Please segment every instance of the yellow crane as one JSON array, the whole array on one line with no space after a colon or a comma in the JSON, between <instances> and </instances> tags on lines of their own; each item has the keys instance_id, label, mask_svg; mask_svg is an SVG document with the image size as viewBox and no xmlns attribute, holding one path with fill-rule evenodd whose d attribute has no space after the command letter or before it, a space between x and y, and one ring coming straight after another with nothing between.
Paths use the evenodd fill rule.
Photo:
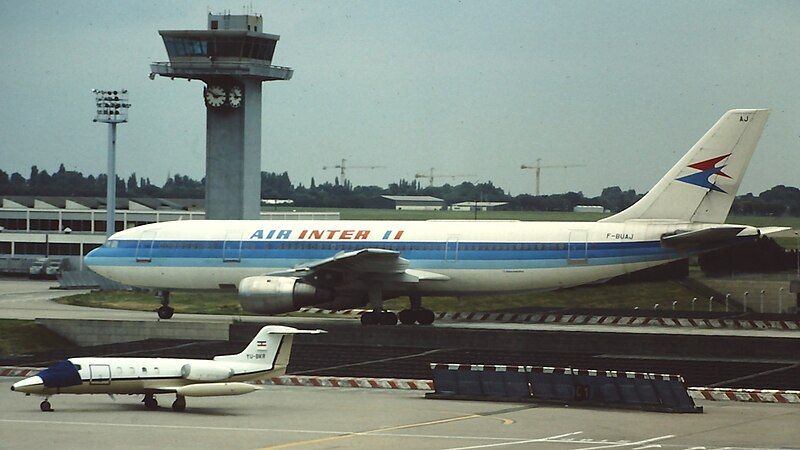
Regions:
<instances>
[{"instance_id":1,"label":"yellow crane","mask_svg":"<svg viewBox=\"0 0 800 450\"><path fill-rule=\"evenodd\" d=\"M414 178L417 179L426 178L429 182L429 186L433 186L435 178L448 178L452 179L456 178L473 177L477 176L473 174L434 174L435 168L430 168L429 174L421 173L415 174Z\"/></svg>"},{"instance_id":2,"label":"yellow crane","mask_svg":"<svg viewBox=\"0 0 800 450\"><path fill-rule=\"evenodd\" d=\"M377 165L347 165L347 160L343 158L340 164L335 165L331 166L323 166L323 170L332 169L340 169L340 181L342 185L346 185L346 169L372 169L385 168L385 166Z\"/></svg>"},{"instance_id":3,"label":"yellow crane","mask_svg":"<svg viewBox=\"0 0 800 450\"><path fill-rule=\"evenodd\" d=\"M535 180L535 194L536 196L540 195L540 177L541 169L560 168L564 169L568 168L581 167L585 167L585 165L580 164L558 165L541 165L541 158L538 158L535 164L531 165L527 165L525 164L521 165L521 169L525 169L534 170Z\"/></svg>"}]
</instances>

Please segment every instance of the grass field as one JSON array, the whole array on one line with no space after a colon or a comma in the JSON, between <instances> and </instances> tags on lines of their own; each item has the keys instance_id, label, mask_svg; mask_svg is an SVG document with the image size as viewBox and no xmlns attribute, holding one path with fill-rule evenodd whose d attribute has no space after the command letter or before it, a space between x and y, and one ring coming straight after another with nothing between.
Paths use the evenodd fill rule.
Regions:
<instances>
[{"instance_id":1,"label":"grass field","mask_svg":"<svg viewBox=\"0 0 800 450\"><path fill-rule=\"evenodd\" d=\"M666 282L642 282L623 284L609 284L580 287L549 292L508 295L474 296L458 298L446 297L427 297L423 299L425 307L438 311L501 311L522 308L627 308L652 309L657 302L664 309L670 308L673 301L678 300L677 309L689 309L693 297L707 297L707 292L687 287L680 283L670 281ZM153 311L159 306L159 300L150 293L122 291L99 291L57 299L59 303L83 306ZM242 314L237 296L230 294L176 292L171 295L171 305L179 313ZM386 302L386 308L394 310L408 308L408 299L403 297Z\"/></svg>"},{"instance_id":2,"label":"grass field","mask_svg":"<svg viewBox=\"0 0 800 450\"><path fill-rule=\"evenodd\" d=\"M69 341L32 321L0 319L0 355L17 355L26 353L66 347L70 345Z\"/></svg>"}]
</instances>

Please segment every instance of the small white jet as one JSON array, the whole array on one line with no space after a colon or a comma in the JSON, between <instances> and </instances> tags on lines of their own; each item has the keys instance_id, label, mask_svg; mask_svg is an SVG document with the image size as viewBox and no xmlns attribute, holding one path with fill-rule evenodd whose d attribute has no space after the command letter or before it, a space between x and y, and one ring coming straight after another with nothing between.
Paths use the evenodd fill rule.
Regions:
<instances>
[{"instance_id":1,"label":"small white jet","mask_svg":"<svg viewBox=\"0 0 800 450\"><path fill-rule=\"evenodd\" d=\"M41 411L52 411L49 397L56 394L113 394L144 395L143 403L147 409L157 409L156 394L175 394L176 398L172 405L174 411L183 411L186 407L186 397L226 396L250 393L261 388L245 382L284 375L288 364L294 334L317 334L326 332L322 330L303 330L282 326L264 326L241 354L217 356L209 360L162 358L95 357L73 358L57 362L34 376L23 379L12 386L10 390L45 397L40 406Z\"/></svg>"}]
</instances>

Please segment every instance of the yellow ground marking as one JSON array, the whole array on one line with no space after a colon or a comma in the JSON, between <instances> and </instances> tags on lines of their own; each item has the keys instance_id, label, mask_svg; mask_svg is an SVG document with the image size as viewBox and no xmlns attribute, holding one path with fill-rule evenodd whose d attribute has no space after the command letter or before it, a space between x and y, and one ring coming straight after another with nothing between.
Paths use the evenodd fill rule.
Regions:
<instances>
[{"instance_id":1,"label":"yellow ground marking","mask_svg":"<svg viewBox=\"0 0 800 450\"><path fill-rule=\"evenodd\" d=\"M379 433L419 427L431 425L436 425L451 422L488 417L480 414L471 414L462 416L424 422L380 428L366 431L349 433L321 438L299 441L289 442L287 443L264 447L259 450L272 450L299 446L316 444L326 442L367 435L374 433ZM509 425L515 422L511 419L499 418L495 418L501 420L504 425Z\"/></svg>"}]
</instances>

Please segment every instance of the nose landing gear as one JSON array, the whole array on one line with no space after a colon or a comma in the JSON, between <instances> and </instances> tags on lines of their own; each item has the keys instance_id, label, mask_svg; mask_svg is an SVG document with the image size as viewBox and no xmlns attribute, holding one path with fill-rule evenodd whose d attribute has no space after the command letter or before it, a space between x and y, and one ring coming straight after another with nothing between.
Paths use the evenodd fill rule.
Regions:
<instances>
[{"instance_id":1,"label":"nose landing gear","mask_svg":"<svg viewBox=\"0 0 800 450\"><path fill-rule=\"evenodd\" d=\"M40 404L40 410L43 412L50 412L54 411L51 406L50 402L48 400L50 399L44 399Z\"/></svg>"}]
</instances>

